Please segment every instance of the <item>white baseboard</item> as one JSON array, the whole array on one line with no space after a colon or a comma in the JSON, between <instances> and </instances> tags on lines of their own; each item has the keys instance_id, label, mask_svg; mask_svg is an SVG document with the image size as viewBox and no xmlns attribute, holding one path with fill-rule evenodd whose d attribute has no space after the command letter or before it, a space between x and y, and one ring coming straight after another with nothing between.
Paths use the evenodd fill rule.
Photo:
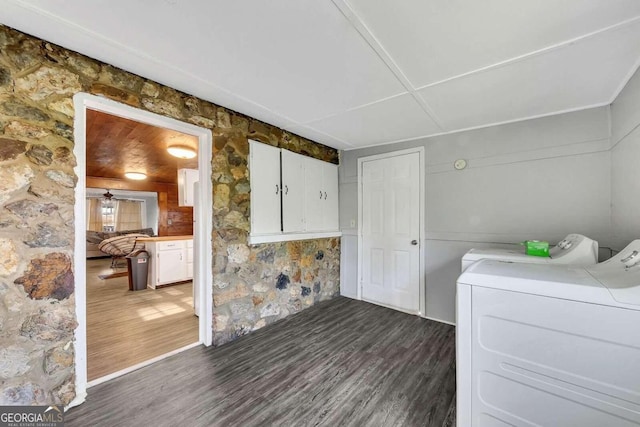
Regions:
<instances>
[{"instance_id":1,"label":"white baseboard","mask_svg":"<svg viewBox=\"0 0 640 427\"><path fill-rule=\"evenodd\" d=\"M440 319L435 318L426 316L420 316L422 317L429 320L435 321L441 323L447 324L450 325L455 326L457 325L453 322L447 321Z\"/></svg>"}]
</instances>

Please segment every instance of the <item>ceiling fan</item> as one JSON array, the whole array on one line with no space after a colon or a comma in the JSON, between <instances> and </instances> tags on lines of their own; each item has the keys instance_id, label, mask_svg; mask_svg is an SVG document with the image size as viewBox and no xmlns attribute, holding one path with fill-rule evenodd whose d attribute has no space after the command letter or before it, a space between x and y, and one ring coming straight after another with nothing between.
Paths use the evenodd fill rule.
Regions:
<instances>
[{"instance_id":1,"label":"ceiling fan","mask_svg":"<svg viewBox=\"0 0 640 427\"><path fill-rule=\"evenodd\" d=\"M115 206L114 205L114 195L107 189L106 193L103 194L102 205L103 207L107 207L107 208Z\"/></svg>"}]
</instances>

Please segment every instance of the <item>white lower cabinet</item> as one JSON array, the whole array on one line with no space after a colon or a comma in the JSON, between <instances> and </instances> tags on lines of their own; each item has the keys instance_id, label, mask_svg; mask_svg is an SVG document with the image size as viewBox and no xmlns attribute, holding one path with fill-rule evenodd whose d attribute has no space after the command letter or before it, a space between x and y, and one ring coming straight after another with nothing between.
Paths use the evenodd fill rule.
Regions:
<instances>
[{"instance_id":1,"label":"white lower cabinet","mask_svg":"<svg viewBox=\"0 0 640 427\"><path fill-rule=\"evenodd\" d=\"M180 281L184 280L186 272L186 261L184 258L184 249L170 249L168 250L158 250L155 260L157 260L156 267L156 281L153 282L157 285L161 285Z\"/></svg>"},{"instance_id":2,"label":"white lower cabinet","mask_svg":"<svg viewBox=\"0 0 640 427\"><path fill-rule=\"evenodd\" d=\"M189 238L184 238L167 240L167 238L150 238L140 239L145 245L146 250L150 253L149 266L148 287L154 289L158 286L185 281L192 280L193 276L193 239L189 235Z\"/></svg>"}]
</instances>

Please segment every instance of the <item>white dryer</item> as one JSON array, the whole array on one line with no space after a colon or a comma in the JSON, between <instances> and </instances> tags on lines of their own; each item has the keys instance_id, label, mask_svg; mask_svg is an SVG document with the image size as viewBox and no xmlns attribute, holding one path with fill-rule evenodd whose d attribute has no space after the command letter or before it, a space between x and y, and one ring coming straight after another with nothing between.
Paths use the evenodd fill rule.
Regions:
<instances>
[{"instance_id":1,"label":"white dryer","mask_svg":"<svg viewBox=\"0 0 640 427\"><path fill-rule=\"evenodd\" d=\"M479 261L459 277L457 287L457 426L462 427L487 426L640 426L640 240L636 240L610 260L591 267L542 264L527 264L490 260Z\"/></svg>"},{"instance_id":2,"label":"white dryer","mask_svg":"<svg viewBox=\"0 0 640 427\"><path fill-rule=\"evenodd\" d=\"M490 249L471 249L463 256L461 264L461 271L464 272L470 265L479 260L484 259L493 259L517 262L545 264L563 264L588 265L596 264L598 261L598 242L579 234L569 234L555 246L549 249L549 257L543 257L526 255L524 247L520 250Z\"/></svg>"}]
</instances>

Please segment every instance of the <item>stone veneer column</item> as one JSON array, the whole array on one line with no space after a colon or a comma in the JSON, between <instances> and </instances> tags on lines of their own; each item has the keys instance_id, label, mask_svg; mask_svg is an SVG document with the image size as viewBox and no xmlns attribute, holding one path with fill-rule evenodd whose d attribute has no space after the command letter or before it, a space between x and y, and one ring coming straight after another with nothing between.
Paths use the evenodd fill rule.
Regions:
<instances>
[{"instance_id":1,"label":"stone veneer column","mask_svg":"<svg viewBox=\"0 0 640 427\"><path fill-rule=\"evenodd\" d=\"M77 181L73 168L76 163L73 153L73 96L80 91L90 93L210 129L213 133L213 206L214 344L219 345L339 293L339 238L248 246L250 191L247 163L249 138L337 164L338 152L266 124L0 25L0 405L69 403L75 396L73 331L76 327L73 266L74 192Z\"/></svg>"}]
</instances>

